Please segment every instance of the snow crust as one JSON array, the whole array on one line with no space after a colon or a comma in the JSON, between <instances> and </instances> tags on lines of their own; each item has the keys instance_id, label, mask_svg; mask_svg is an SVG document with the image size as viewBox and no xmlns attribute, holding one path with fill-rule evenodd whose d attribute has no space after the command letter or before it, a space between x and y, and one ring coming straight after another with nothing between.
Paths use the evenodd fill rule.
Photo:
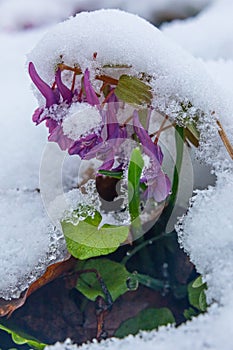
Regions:
<instances>
[{"instance_id":1,"label":"snow crust","mask_svg":"<svg viewBox=\"0 0 233 350\"><path fill-rule=\"evenodd\" d=\"M37 191L27 190L23 191L12 189L0 193L0 210L1 214L0 221L1 232L0 239L0 244L1 248L0 255L0 274L1 278L0 287L0 297L7 299L11 297L18 298L23 290L24 290L33 282L44 273L48 264L63 258L66 252L63 236L61 232L57 232L53 227L43 207L40 196Z\"/></svg>"},{"instance_id":2,"label":"snow crust","mask_svg":"<svg viewBox=\"0 0 233 350\"><path fill-rule=\"evenodd\" d=\"M146 21L132 14L116 10L102 10L98 11L82 13L56 26L46 34L28 56L28 60L34 63L40 76L47 82L52 84L54 79L54 68L61 59L61 55L65 63L71 66L78 64L82 69L98 67L109 64L125 64L131 66L138 72L143 72L153 76L152 84L158 96L165 96L182 101L189 101L196 107L207 113L214 110L218 114L226 115L227 111L222 102L213 80L207 73L203 63L198 61L167 38L156 28ZM97 52L97 59L93 62L93 52ZM124 40L122 40L122 31L124 34Z\"/></svg>"},{"instance_id":3,"label":"snow crust","mask_svg":"<svg viewBox=\"0 0 233 350\"><path fill-rule=\"evenodd\" d=\"M17 34L13 36L0 33L0 39L2 48L0 70L1 79L0 90L1 98L0 143L1 150L0 165L0 210L1 214L0 221L0 297L7 299L14 297L19 297L21 292L25 290L31 283L41 276L49 264L63 258L67 255L63 238L60 232L54 230L42 204L41 197L37 190L39 186L39 173L41 156L47 140L46 131L42 128L35 128L30 120L32 111L36 106L30 87L24 67L25 63L25 54L32 46L35 40L38 40L42 32Z\"/></svg>"},{"instance_id":4,"label":"snow crust","mask_svg":"<svg viewBox=\"0 0 233 350\"><path fill-rule=\"evenodd\" d=\"M218 174L217 182L215 187L210 187L206 190L202 191L197 191L191 202L191 206L187 215L181 221L177 227L178 235L180 244L190 256L197 269L202 275L208 285L207 298L210 303L216 300L222 304L228 304L228 296L232 294L233 280L233 273L231 267L233 256L233 221L232 217L233 209L232 195L233 187L233 172L232 169L225 172Z\"/></svg>"}]
</instances>

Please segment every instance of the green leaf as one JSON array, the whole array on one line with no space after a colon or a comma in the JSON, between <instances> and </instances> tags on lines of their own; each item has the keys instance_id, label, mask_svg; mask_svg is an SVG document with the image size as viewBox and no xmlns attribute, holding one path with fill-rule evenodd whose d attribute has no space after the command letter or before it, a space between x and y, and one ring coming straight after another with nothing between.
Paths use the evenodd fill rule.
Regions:
<instances>
[{"instance_id":1,"label":"green leaf","mask_svg":"<svg viewBox=\"0 0 233 350\"><path fill-rule=\"evenodd\" d=\"M188 298L191 305L197 309L202 312L206 311L207 307L207 305L205 293L206 287L207 289L206 283L200 283L202 282L199 276L195 281L190 282L188 286Z\"/></svg>"},{"instance_id":2,"label":"green leaf","mask_svg":"<svg viewBox=\"0 0 233 350\"><path fill-rule=\"evenodd\" d=\"M61 223L64 235L66 240L67 248L71 255L82 260L97 256L105 255L114 252L127 238L129 230L128 226L122 226L104 225L101 227L99 227L102 218L100 214L96 211L94 218L88 217L83 221L80 221L78 225L74 225L71 223L66 221L62 221Z\"/></svg>"},{"instance_id":3,"label":"green leaf","mask_svg":"<svg viewBox=\"0 0 233 350\"><path fill-rule=\"evenodd\" d=\"M144 167L144 162L139 148L136 148L132 151L128 170L128 186L129 208L129 212L131 217L131 221L135 220L139 215L140 213L139 209L140 203L140 178L142 173L143 165Z\"/></svg>"},{"instance_id":4,"label":"green leaf","mask_svg":"<svg viewBox=\"0 0 233 350\"><path fill-rule=\"evenodd\" d=\"M156 329L160 326L175 323L175 319L171 312L168 308L162 308L158 309L154 308L143 309L137 316L129 319L123 322L115 333L114 336L121 338L125 337L129 334L135 335L141 330L147 330L145 331Z\"/></svg>"},{"instance_id":5,"label":"green leaf","mask_svg":"<svg viewBox=\"0 0 233 350\"><path fill-rule=\"evenodd\" d=\"M187 125L184 131L185 134L185 138L189 140L195 147L198 147L199 145L200 133L197 129L196 124L194 122Z\"/></svg>"},{"instance_id":6,"label":"green leaf","mask_svg":"<svg viewBox=\"0 0 233 350\"><path fill-rule=\"evenodd\" d=\"M102 278L108 290L111 295L113 302L120 296L125 293L129 290L128 281L132 274L126 270L126 268L122 264L110 260L105 258L101 258L99 259L91 259L87 261L79 261L77 265L77 269L81 271L83 270L94 269L98 271ZM97 296L105 297L95 273L82 273L78 279L76 287L80 292L90 300L95 301Z\"/></svg>"},{"instance_id":7,"label":"green leaf","mask_svg":"<svg viewBox=\"0 0 233 350\"><path fill-rule=\"evenodd\" d=\"M188 320L191 320L192 318L197 316L198 314L196 310L191 307L189 308L184 310L184 314L183 312L185 318Z\"/></svg>"},{"instance_id":8,"label":"green leaf","mask_svg":"<svg viewBox=\"0 0 233 350\"><path fill-rule=\"evenodd\" d=\"M142 105L146 104L150 106L152 98L151 87L143 82L139 79L138 78L126 75L122 75L119 80L117 85L115 89L115 93L118 98L123 101L130 104Z\"/></svg>"},{"instance_id":9,"label":"green leaf","mask_svg":"<svg viewBox=\"0 0 233 350\"><path fill-rule=\"evenodd\" d=\"M170 196L169 204L170 204L173 209L174 207L176 202L179 184L179 178L181 170L183 157L184 145L184 128L177 125L175 128L175 132L176 152L176 162L174 170L172 188L172 192Z\"/></svg>"},{"instance_id":10,"label":"green leaf","mask_svg":"<svg viewBox=\"0 0 233 350\"><path fill-rule=\"evenodd\" d=\"M98 172L99 174L107 176L118 179L122 179L123 177L123 172L121 171L117 172L117 171L100 170Z\"/></svg>"},{"instance_id":11,"label":"green leaf","mask_svg":"<svg viewBox=\"0 0 233 350\"><path fill-rule=\"evenodd\" d=\"M202 278L202 276L200 276L194 280L192 284L193 289L194 288L198 288L202 286L204 286L202 285L206 283L203 283Z\"/></svg>"},{"instance_id":12,"label":"green leaf","mask_svg":"<svg viewBox=\"0 0 233 350\"><path fill-rule=\"evenodd\" d=\"M14 343L20 345L27 344L34 349L39 350L41 350L45 348L46 344L42 343L31 337L27 335L22 332L16 332L1 324L0 325L0 329L7 332L9 334L10 334Z\"/></svg>"},{"instance_id":13,"label":"green leaf","mask_svg":"<svg viewBox=\"0 0 233 350\"><path fill-rule=\"evenodd\" d=\"M199 296L199 307L202 312L205 312L207 308L206 296L204 290L202 290Z\"/></svg>"}]
</instances>

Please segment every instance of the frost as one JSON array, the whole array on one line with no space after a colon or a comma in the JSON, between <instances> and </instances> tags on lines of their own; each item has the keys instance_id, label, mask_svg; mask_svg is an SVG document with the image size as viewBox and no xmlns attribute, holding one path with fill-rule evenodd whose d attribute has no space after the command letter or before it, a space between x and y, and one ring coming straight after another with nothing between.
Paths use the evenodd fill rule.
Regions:
<instances>
[{"instance_id":1,"label":"frost","mask_svg":"<svg viewBox=\"0 0 233 350\"><path fill-rule=\"evenodd\" d=\"M93 107L86 103L73 103L70 108L68 113L62 124L64 134L68 136L71 140L76 140L83 136L87 135L90 131L96 129L97 131L101 124L102 120L99 112L97 108Z\"/></svg>"}]
</instances>

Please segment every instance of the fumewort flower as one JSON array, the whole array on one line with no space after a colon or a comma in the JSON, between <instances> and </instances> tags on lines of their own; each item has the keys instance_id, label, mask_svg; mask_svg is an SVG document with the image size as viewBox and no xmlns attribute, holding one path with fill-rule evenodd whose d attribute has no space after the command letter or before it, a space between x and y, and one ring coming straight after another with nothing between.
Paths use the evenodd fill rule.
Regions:
<instances>
[{"instance_id":1,"label":"fumewort flower","mask_svg":"<svg viewBox=\"0 0 233 350\"><path fill-rule=\"evenodd\" d=\"M156 202L160 202L166 199L171 189L171 183L167 175L162 171L163 154L160 147L157 143L153 143L147 131L144 129L139 120L139 116L137 111L134 111L133 118L133 123L135 132L143 148L144 153L149 156L150 160L150 165L144 171L144 181L148 186L145 194L148 198L153 197Z\"/></svg>"},{"instance_id":2,"label":"fumewort flower","mask_svg":"<svg viewBox=\"0 0 233 350\"><path fill-rule=\"evenodd\" d=\"M51 87L41 79L32 61L29 65L29 73L33 82L45 99L44 105L37 108L33 115L32 119L37 125L44 121L49 131L48 141L57 142L62 150L67 150L70 155L78 155L83 159L89 160L95 158L102 161L99 170L124 172L128 168L130 157L130 149L128 139L140 146L142 153L150 158L150 165L144 168L142 181L146 186L145 197L152 198L157 202L165 200L169 194L171 189L170 181L162 169L163 155L162 151L158 144L153 142L146 129L141 125L137 105L130 109L130 115L127 116L125 99L117 94L116 87L119 80L105 75L101 76L96 75L90 79L90 70L86 69L83 73L79 67L69 67L64 64L58 65L54 75L54 81ZM67 69L73 72L73 77L69 87L63 75ZM122 110L125 117L122 121Z\"/></svg>"}]
</instances>

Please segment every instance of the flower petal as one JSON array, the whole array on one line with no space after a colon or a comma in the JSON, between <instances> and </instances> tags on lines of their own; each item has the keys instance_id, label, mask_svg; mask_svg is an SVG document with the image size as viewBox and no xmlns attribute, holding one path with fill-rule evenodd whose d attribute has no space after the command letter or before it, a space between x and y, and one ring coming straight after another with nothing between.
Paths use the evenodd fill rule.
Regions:
<instances>
[{"instance_id":1,"label":"flower petal","mask_svg":"<svg viewBox=\"0 0 233 350\"><path fill-rule=\"evenodd\" d=\"M55 75L55 81L57 85L57 87L64 101L68 101L66 102L71 103L73 95L71 90L64 84L63 83L61 77L61 70L62 69L58 68Z\"/></svg>"},{"instance_id":2,"label":"flower petal","mask_svg":"<svg viewBox=\"0 0 233 350\"><path fill-rule=\"evenodd\" d=\"M59 147L62 149L60 150L65 150L69 148L72 144L73 142L74 141L68 138L68 137L64 135L63 130L61 125L57 125L52 131L48 138L49 141L52 141L58 143Z\"/></svg>"},{"instance_id":3,"label":"flower petal","mask_svg":"<svg viewBox=\"0 0 233 350\"><path fill-rule=\"evenodd\" d=\"M91 134L87 136L82 138L79 140L74 142L71 146L68 151L70 155L78 154L82 159L90 159L95 157L96 153L97 152L92 152L94 148L98 146L103 141L101 137L95 134ZM89 154L90 152L90 156Z\"/></svg>"},{"instance_id":4,"label":"flower petal","mask_svg":"<svg viewBox=\"0 0 233 350\"><path fill-rule=\"evenodd\" d=\"M93 106L98 105L100 104L99 100L90 82L90 74L88 70L87 68L84 74L84 79L83 81L84 87L86 94L86 98L88 103Z\"/></svg>"},{"instance_id":5,"label":"flower petal","mask_svg":"<svg viewBox=\"0 0 233 350\"><path fill-rule=\"evenodd\" d=\"M135 132L139 139L139 140L143 146L145 153L148 154L149 152L149 156L153 155L158 160L160 165L162 164L163 159L163 155L161 149L157 144L155 145L152 141L146 130L144 129L139 120L138 112L136 111L134 111L133 116L133 123Z\"/></svg>"},{"instance_id":6,"label":"flower petal","mask_svg":"<svg viewBox=\"0 0 233 350\"><path fill-rule=\"evenodd\" d=\"M33 63L31 62L30 61L28 71L29 69L29 74L33 82L39 90L46 100L46 107L48 108L54 104L57 104L59 101L56 95L50 86L41 79L38 74Z\"/></svg>"}]
</instances>

